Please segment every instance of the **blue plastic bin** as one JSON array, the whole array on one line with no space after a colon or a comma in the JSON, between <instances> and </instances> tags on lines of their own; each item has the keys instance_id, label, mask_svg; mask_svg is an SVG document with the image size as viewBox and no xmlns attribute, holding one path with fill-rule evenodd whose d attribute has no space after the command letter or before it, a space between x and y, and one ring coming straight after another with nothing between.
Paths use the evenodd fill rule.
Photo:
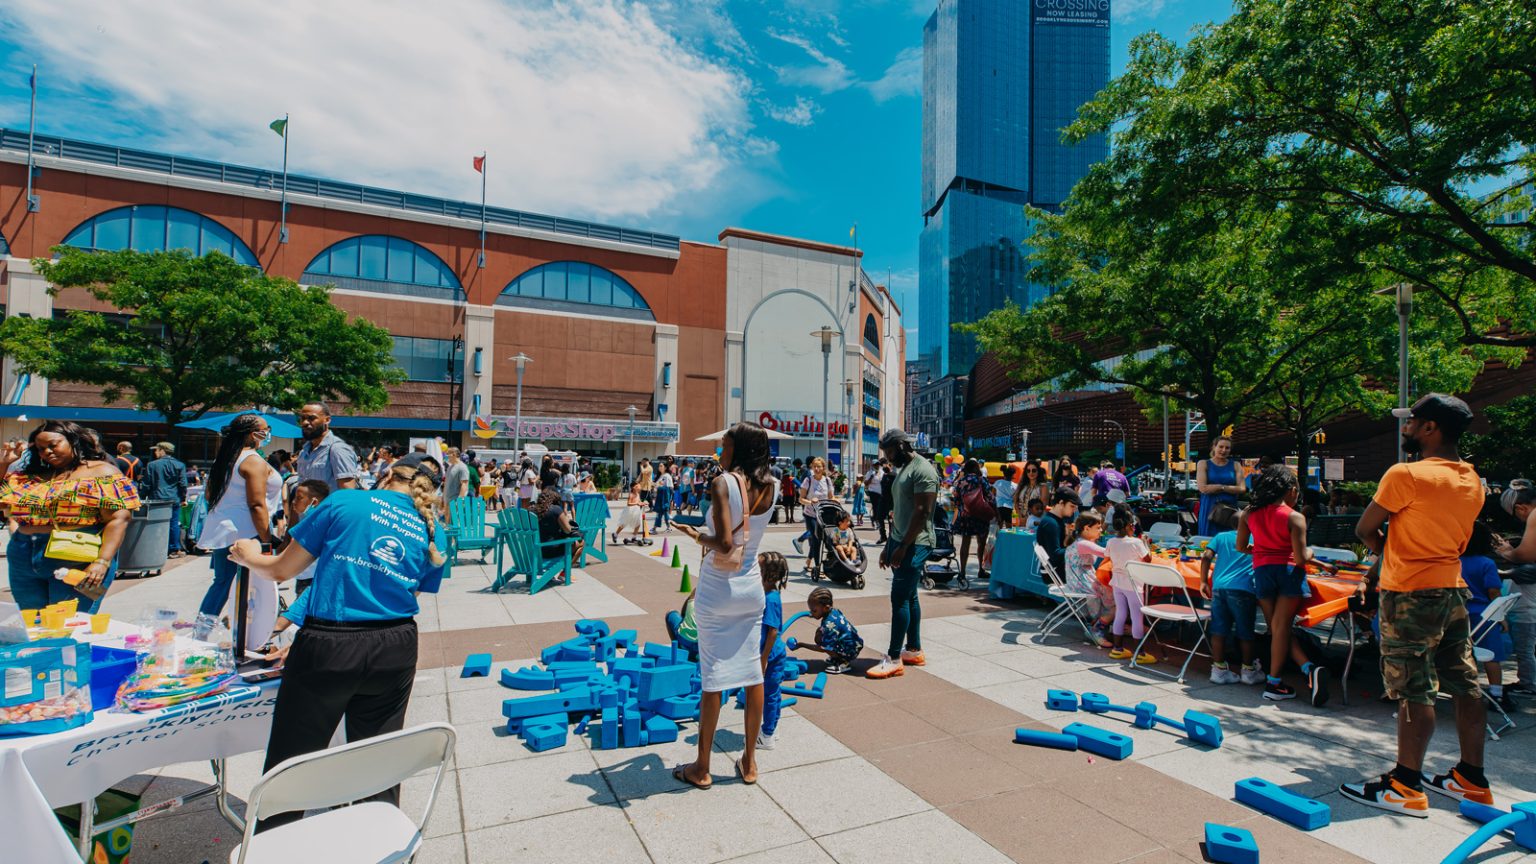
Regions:
<instances>
[{"instance_id":1,"label":"blue plastic bin","mask_svg":"<svg viewBox=\"0 0 1536 864\"><path fill-rule=\"evenodd\" d=\"M100 711L111 707L115 702L115 697L121 683L136 670L137 652L130 650L91 645L91 670L90 689L93 710Z\"/></svg>"}]
</instances>

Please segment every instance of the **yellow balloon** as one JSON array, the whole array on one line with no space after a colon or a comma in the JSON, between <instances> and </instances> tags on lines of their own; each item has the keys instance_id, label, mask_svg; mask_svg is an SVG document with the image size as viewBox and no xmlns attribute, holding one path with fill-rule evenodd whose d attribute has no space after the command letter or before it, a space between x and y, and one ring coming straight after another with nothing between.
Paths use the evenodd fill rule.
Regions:
<instances>
[{"instance_id":1,"label":"yellow balloon","mask_svg":"<svg viewBox=\"0 0 1536 864\"><path fill-rule=\"evenodd\" d=\"M951 448L950 453L951 457L957 457L960 455L960 451L956 448Z\"/></svg>"}]
</instances>

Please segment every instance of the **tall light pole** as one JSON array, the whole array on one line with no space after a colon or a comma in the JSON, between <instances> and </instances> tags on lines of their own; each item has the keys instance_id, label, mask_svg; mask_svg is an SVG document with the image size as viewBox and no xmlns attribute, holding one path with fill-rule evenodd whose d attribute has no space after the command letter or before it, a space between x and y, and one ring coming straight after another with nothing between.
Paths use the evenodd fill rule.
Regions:
<instances>
[{"instance_id":1,"label":"tall light pole","mask_svg":"<svg viewBox=\"0 0 1536 864\"><path fill-rule=\"evenodd\" d=\"M521 351L509 359L516 364L517 380L514 437L514 451L519 453L520 459L520 441L523 379L526 366L532 359Z\"/></svg>"},{"instance_id":2,"label":"tall light pole","mask_svg":"<svg viewBox=\"0 0 1536 864\"><path fill-rule=\"evenodd\" d=\"M844 473L850 476L860 469L861 447L858 442L862 441L862 399L855 398L862 384L862 380L848 379L843 382L846 393L845 412L848 424L847 435L848 450L843 459L849 464L844 466ZM859 418L859 422L855 424L855 417Z\"/></svg>"},{"instance_id":3,"label":"tall light pole","mask_svg":"<svg viewBox=\"0 0 1536 864\"><path fill-rule=\"evenodd\" d=\"M1128 463L1124 460L1128 460L1128 449L1125 429L1121 423L1112 419L1106 419L1102 422L1107 425L1113 425L1119 429L1121 440L1121 454L1118 460L1123 465Z\"/></svg>"},{"instance_id":4,"label":"tall light pole","mask_svg":"<svg viewBox=\"0 0 1536 864\"><path fill-rule=\"evenodd\" d=\"M1398 408L1405 408L1409 406L1410 375L1409 370L1409 322L1412 310L1414 289L1412 284L1404 282L1396 285L1396 302L1399 325L1399 359ZM1405 421L1399 417L1397 424L1397 462L1404 462L1405 455L1402 438L1402 432Z\"/></svg>"},{"instance_id":5,"label":"tall light pole","mask_svg":"<svg viewBox=\"0 0 1536 864\"><path fill-rule=\"evenodd\" d=\"M830 382L830 357L832 342L837 333L833 328L825 325L809 334L820 339L823 358L823 405L822 418L824 445L824 454L830 471L830 461L829 392Z\"/></svg>"},{"instance_id":6,"label":"tall light pole","mask_svg":"<svg viewBox=\"0 0 1536 864\"><path fill-rule=\"evenodd\" d=\"M626 457L626 463L624 467L624 472L628 472L633 464L633 444L635 417L639 409L635 405L631 405L626 408L629 418L629 424Z\"/></svg>"}]
</instances>

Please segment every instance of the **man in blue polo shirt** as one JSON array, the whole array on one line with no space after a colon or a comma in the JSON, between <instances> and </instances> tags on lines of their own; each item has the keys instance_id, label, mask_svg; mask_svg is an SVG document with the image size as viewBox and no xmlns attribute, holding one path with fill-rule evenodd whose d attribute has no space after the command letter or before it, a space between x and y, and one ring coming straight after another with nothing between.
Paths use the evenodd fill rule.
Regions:
<instances>
[{"instance_id":1,"label":"man in blue polo shirt","mask_svg":"<svg viewBox=\"0 0 1536 864\"><path fill-rule=\"evenodd\" d=\"M325 483L331 491L359 488L360 470L356 453L352 447L329 430L331 415L325 404L316 402L302 406L298 416L304 443L297 456L297 472L301 480L315 479Z\"/></svg>"}]
</instances>

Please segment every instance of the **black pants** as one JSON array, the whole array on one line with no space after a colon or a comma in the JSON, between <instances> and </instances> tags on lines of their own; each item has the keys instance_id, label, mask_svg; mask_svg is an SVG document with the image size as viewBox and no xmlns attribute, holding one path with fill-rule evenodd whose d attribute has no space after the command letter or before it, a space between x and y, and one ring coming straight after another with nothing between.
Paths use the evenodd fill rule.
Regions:
<instances>
[{"instance_id":1,"label":"black pants","mask_svg":"<svg viewBox=\"0 0 1536 864\"><path fill-rule=\"evenodd\" d=\"M417 628L413 619L351 624L310 619L301 628L286 661L276 703L264 767L264 772L290 758L327 748L340 721L345 717L347 741L353 742L402 729L417 665ZM258 830L273 828L302 818L302 812L289 812L261 821ZM398 786L371 798L398 805Z\"/></svg>"},{"instance_id":2,"label":"black pants","mask_svg":"<svg viewBox=\"0 0 1536 864\"><path fill-rule=\"evenodd\" d=\"M884 543L887 538L887 525L886 521L889 517L889 499L887 494L882 491L881 493L871 493L870 497L872 506L873 517L877 524L878 532L878 542Z\"/></svg>"}]
</instances>

